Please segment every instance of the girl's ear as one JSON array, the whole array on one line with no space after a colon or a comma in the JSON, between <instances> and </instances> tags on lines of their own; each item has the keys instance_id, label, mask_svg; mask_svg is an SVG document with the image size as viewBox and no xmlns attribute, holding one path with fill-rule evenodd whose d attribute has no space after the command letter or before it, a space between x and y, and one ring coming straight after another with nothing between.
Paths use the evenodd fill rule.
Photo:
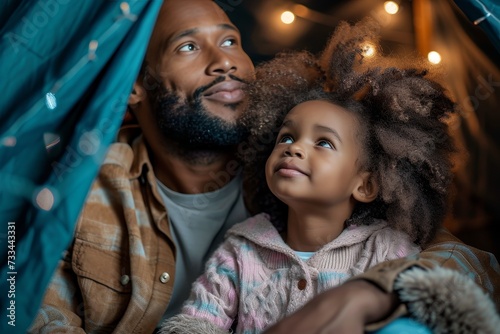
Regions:
<instances>
[{"instance_id":1,"label":"girl's ear","mask_svg":"<svg viewBox=\"0 0 500 334\"><path fill-rule=\"evenodd\" d=\"M376 199L378 195L379 187L378 182L374 178L370 172L364 172L360 174L360 179L353 192L353 196L358 202L368 203Z\"/></svg>"},{"instance_id":2,"label":"girl's ear","mask_svg":"<svg viewBox=\"0 0 500 334\"><path fill-rule=\"evenodd\" d=\"M138 81L134 82L133 88L131 93L129 96L128 103L129 107L133 110L144 100L146 96L144 87L139 83L137 82Z\"/></svg>"}]
</instances>

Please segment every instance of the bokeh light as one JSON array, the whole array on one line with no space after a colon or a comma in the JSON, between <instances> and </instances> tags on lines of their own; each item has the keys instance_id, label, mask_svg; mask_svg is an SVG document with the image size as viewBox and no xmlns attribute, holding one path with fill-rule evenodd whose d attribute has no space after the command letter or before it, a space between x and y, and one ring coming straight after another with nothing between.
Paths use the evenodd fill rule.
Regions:
<instances>
[{"instance_id":1,"label":"bokeh light","mask_svg":"<svg viewBox=\"0 0 500 334\"><path fill-rule=\"evenodd\" d=\"M43 188L36 194L35 198L35 202L37 206L41 209L46 211L50 211L53 208L55 200L54 193L53 195L52 191L47 188Z\"/></svg>"},{"instance_id":2,"label":"bokeh light","mask_svg":"<svg viewBox=\"0 0 500 334\"><path fill-rule=\"evenodd\" d=\"M295 15L290 11L284 11L281 15L281 21L286 24L290 24L294 22L295 18Z\"/></svg>"},{"instance_id":3,"label":"bokeh light","mask_svg":"<svg viewBox=\"0 0 500 334\"><path fill-rule=\"evenodd\" d=\"M374 45L370 43L366 43L362 48L362 52L363 56L368 57L372 57L375 55L376 51Z\"/></svg>"},{"instance_id":4,"label":"bokeh light","mask_svg":"<svg viewBox=\"0 0 500 334\"><path fill-rule=\"evenodd\" d=\"M399 10L399 6L396 2L392 1L386 1L384 4L384 8L387 13L392 15L396 14Z\"/></svg>"},{"instance_id":5,"label":"bokeh light","mask_svg":"<svg viewBox=\"0 0 500 334\"><path fill-rule=\"evenodd\" d=\"M430 62L434 64L438 64L440 63L442 59L441 55L437 52L436 51L432 51L428 53L428 58L429 62Z\"/></svg>"},{"instance_id":6,"label":"bokeh light","mask_svg":"<svg viewBox=\"0 0 500 334\"><path fill-rule=\"evenodd\" d=\"M10 147L14 147L15 145L16 147L17 141L16 137L12 136L7 136L9 137L4 137L2 140L2 144L5 146Z\"/></svg>"}]
</instances>

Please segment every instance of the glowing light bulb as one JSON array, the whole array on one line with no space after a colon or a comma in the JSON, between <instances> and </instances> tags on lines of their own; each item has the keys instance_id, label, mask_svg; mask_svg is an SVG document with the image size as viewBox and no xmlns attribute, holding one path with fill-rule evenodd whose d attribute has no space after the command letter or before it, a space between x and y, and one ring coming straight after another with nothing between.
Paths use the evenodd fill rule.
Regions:
<instances>
[{"instance_id":1,"label":"glowing light bulb","mask_svg":"<svg viewBox=\"0 0 500 334\"><path fill-rule=\"evenodd\" d=\"M291 24L295 19L295 15L290 11L284 11L281 15L281 21L286 24Z\"/></svg>"},{"instance_id":2,"label":"glowing light bulb","mask_svg":"<svg viewBox=\"0 0 500 334\"><path fill-rule=\"evenodd\" d=\"M371 57L375 55L375 49L373 45L369 43L368 43L362 47L362 52L363 56L367 57Z\"/></svg>"},{"instance_id":3,"label":"glowing light bulb","mask_svg":"<svg viewBox=\"0 0 500 334\"><path fill-rule=\"evenodd\" d=\"M430 51L432 52L429 52L427 57L428 57L429 62L430 62L434 64L438 64L440 63L442 59L440 54L439 53L435 51Z\"/></svg>"},{"instance_id":4,"label":"glowing light bulb","mask_svg":"<svg viewBox=\"0 0 500 334\"><path fill-rule=\"evenodd\" d=\"M399 10L399 6L396 2L392 1L386 1L384 4L384 8L387 13L392 15L396 14Z\"/></svg>"}]
</instances>

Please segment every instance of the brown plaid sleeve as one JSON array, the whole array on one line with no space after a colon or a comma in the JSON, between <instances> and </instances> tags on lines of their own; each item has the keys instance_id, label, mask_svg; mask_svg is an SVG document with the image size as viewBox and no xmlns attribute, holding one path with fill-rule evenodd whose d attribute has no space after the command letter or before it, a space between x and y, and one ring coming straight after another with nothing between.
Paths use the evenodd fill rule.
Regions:
<instances>
[{"instance_id":1,"label":"brown plaid sleeve","mask_svg":"<svg viewBox=\"0 0 500 334\"><path fill-rule=\"evenodd\" d=\"M78 309L83 303L79 291L76 277L71 268L71 261L70 256L65 256L60 262L56 271L53 276L44 298L43 303L36 317L29 330L29 333L50 333L54 332L75 333L86 333L82 328L82 318L78 315L79 311Z\"/></svg>"},{"instance_id":2,"label":"brown plaid sleeve","mask_svg":"<svg viewBox=\"0 0 500 334\"><path fill-rule=\"evenodd\" d=\"M429 269L439 267L455 270L468 277L474 280L492 300L499 311L500 309L500 267L498 262L493 254L478 249L464 244L458 239L445 230L443 228L431 243L425 246L421 253L407 258L390 261L385 262L375 266L366 272L351 279L364 279L371 282L386 292L393 292L395 282L399 274L408 269L416 266L425 269ZM395 318L407 313L406 307L402 304L391 316L384 321L370 326L370 329L380 328L385 324Z\"/></svg>"}]
</instances>

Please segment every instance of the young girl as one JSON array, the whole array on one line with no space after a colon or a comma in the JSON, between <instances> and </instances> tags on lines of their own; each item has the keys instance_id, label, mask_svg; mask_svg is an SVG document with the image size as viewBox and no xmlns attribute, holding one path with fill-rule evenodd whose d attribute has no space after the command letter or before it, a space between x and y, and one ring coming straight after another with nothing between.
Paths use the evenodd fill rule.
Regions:
<instances>
[{"instance_id":1,"label":"young girl","mask_svg":"<svg viewBox=\"0 0 500 334\"><path fill-rule=\"evenodd\" d=\"M380 68L354 70L363 41L359 34L344 34L340 28L319 62L307 53L295 53L280 57L258 68L258 77L251 94L254 111L247 118L261 134L264 127L273 133L279 123L277 137L270 146L265 138L254 135L251 139L252 150L246 150L246 167L262 185L254 191L255 205L264 212L228 230L225 241L208 261L205 273L193 285L191 296L183 307L182 312L165 323L162 333L226 333L232 327L239 333L259 333L282 318L292 313L320 292L333 287L381 262L419 253L419 246L432 238L445 214L447 192L452 176L450 158L454 148L444 119L454 111L454 105L437 83L426 78L426 73L414 69Z\"/></svg>"}]
</instances>

